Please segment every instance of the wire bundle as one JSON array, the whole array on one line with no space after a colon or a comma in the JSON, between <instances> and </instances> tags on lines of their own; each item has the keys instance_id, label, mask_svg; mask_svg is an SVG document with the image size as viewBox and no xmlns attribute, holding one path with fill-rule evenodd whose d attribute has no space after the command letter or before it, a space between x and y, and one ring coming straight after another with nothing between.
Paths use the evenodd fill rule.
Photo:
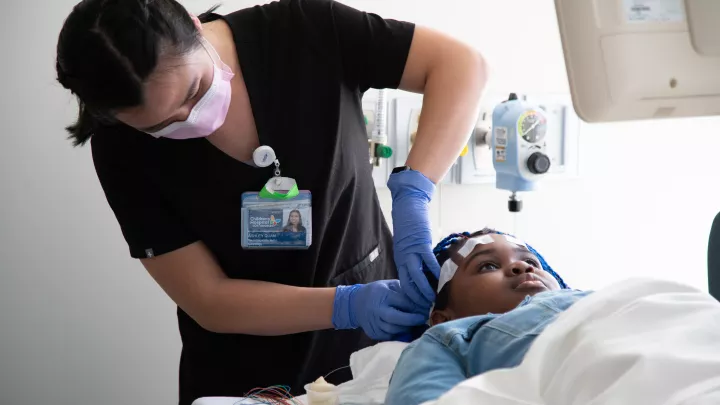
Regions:
<instances>
[{"instance_id":1,"label":"wire bundle","mask_svg":"<svg viewBox=\"0 0 720 405\"><path fill-rule=\"evenodd\" d=\"M245 395L245 399L253 400L255 404L278 405L303 405L295 399L290 393L290 387L286 386L272 386L265 388L254 388ZM249 404L243 401L237 402L233 405Z\"/></svg>"}]
</instances>

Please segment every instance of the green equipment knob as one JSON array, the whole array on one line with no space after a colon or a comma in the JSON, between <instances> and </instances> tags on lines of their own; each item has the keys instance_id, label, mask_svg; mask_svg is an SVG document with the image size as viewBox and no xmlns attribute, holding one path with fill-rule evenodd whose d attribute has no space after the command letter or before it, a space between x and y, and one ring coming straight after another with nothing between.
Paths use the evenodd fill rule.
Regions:
<instances>
[{"instance_id":1,"label":"green equipment knob","mask_svg":"<svg viewBox=\"0 0 720 405\"><path fill-rule=\"evenodd\" d=\"M392 155L392 150L389 146L378 144L375 151L376 152L376 156L380 158L390 158Z\"/></svg>"}]
</instances>

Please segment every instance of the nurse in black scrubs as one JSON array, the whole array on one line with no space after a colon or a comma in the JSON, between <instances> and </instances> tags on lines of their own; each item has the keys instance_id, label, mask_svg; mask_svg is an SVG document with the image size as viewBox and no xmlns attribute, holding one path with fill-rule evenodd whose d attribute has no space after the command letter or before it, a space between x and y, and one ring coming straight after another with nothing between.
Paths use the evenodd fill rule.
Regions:
<instances>
[{"instance_id":1,"label":"nurse in black scrubs","mask_svg":"<svg viewBox=\"0 0 720 405\"><path fill-rule=\"evenodd\" d=\"M441 34L407 22L386 19L328 0L282 0L220 16L210 11L195 18L174 0L84 0L71 11L58 38L56 69L59 83L76 95L80 106L78 121L67 128L74 145L90 142L96 173L132 255L137 258L178 307L178 322L183 344L180 365L180 405L205 396L241 396L251 388L282 384L291 386L294 394L301 394L304 384L347 364L350 354L379 340L392 339L425 321L433 294L421 271L440 272L433 255L428 208L435 186L456 159L474 123L486 75L483 60L473 49ZM241 247L241 194L260 190L275 170L252 165L253 152L262 145L273 148L284 174L312 193L312 245L306 250L249 250ZM371 88L401 89L426 95L416 140L405 166L394 169L388 184L393 198L393 234L384 220L372 179L361 103L362 93ZM328 378L337 384L351 377L348 370L341 370Z\"/></svg>"}]
</instances>

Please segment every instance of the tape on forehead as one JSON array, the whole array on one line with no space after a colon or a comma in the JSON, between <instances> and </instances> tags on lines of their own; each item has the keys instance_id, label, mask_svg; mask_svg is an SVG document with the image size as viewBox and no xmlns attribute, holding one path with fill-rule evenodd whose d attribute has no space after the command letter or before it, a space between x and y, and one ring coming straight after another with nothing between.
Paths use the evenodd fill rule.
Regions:
<instances>
[{"instance_id":1,"label":"tape on forehead","mask_svg":"<svg viewBox=\"0 0 720 405\"><path fill-rule=\"evenodd\" d=\"M525 243L514 237L509 235L503 235L507 241L516 245L527 248L527 246Z\"/></svg>"},{"instance_id":2,"label":"tape on forehead","mask_svg":"<svg viewBox=\"0 0 720 405\"><path fill-rule=\"evenodd\" d=\"M489 235L484 235L477 237L468 239L465 243L462 248L458 250L458 254L463 257L467 257L473 250L478 244L490 244L494 242L494 239Z\"/></svg>"},{"instance_id":3,"label":"tape on forehead","mask_svg":"<svg viewBox=\"0 0 720 405\"><path fill-rule=\"evenodd\" d=\"M458 267L452 259L447 259L441 268L438 282L437 293L439 293L445 284L451 280L454 276L458 268Z\"/></svg>"}]
</instances>

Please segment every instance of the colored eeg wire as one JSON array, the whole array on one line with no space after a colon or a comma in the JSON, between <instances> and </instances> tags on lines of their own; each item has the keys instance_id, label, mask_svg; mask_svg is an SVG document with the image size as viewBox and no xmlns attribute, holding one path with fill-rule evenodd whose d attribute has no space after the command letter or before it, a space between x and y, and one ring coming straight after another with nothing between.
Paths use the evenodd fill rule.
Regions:
<instances>
[{"instance_id":1,"label":"colored eeg wire","mask_svg":"<svg viewBox=\"0 0 720 405\"><path fill-rule=\"evenodd\" d=\"M246 393L244 399L234 404L235 405L244 405L246 399L253 400L255 404L278 405L303 405L295 399L290 393L290 387L281 385L282 386L273 386L265 388L255 388Z\"/></svg>"},{"instance_id":2,"label":"colored eeg wire","mask_svg":"<svg viewBox=\"0 0 720 405\"><path fill-rule=\"evenodd\" d=\"M327 377L340 370L347 369L345 368L350 368L350 365L346 365L338 368L334 370L333 370L324 376L323 378L327 379Z\"/></svg>"},{"instance_id":3,"label":"colored eeg wire","mask_svg":"<svg viewBox=\"0 0 720 405\"><path fill-rule=\"evenodd\" d=\"M290 387L282 385L278 385L265 388L255 388L246 393L243 399L233 404L234 405L251 405L243 401L247 400L251 400L255 402L252 404L277 405L303 405L290 394ZM337 368L326 374L324 378L326 378L337 371L351 367L348 365Z\"/></svg>"}]
</instances>

